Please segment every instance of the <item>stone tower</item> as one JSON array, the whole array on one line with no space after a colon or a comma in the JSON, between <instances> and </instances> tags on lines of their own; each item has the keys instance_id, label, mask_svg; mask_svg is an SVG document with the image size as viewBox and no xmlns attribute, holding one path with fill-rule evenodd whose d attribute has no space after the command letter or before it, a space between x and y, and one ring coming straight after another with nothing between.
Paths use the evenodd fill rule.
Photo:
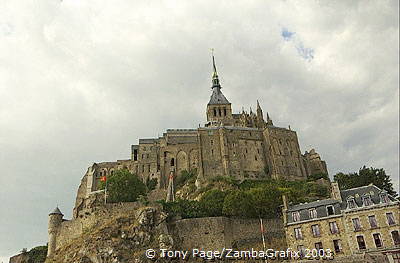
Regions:
<instances>
[{"instance_id":1,"label":"stone tower","mask_svg":"<svg viewBox=\"0 0 400 263\"><path fill-rule=\"evenodd\" d=\"M220 84L215 63L214 55L212 56L213 62L212 89L212 94L209 102L207 106L207 122L212 126L219 126L219 124L230 124L233 118L232 115L231 103L228 101L221 91L222 88Z\"/></svg>"},{"instance_id":2,"label":"stone tower","mask_svg":"<svg viewBox=\"0 0 400 263\"><path fill-rule=\"evenodd\" d=\"M63 216L64 216L58 207L56 207L49 215L48 231L49 237L48 248L47 257L51 256L54 252L56 248L56 244L57 234L63 220Z\"/></svg>"}]
</instances>

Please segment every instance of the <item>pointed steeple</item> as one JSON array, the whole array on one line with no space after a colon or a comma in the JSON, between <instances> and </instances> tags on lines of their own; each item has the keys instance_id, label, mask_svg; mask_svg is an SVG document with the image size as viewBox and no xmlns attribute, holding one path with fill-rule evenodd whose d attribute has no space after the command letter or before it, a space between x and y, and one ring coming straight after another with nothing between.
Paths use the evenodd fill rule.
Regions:
<instances>
[{"instance_id":1,"label":"pointed steeple","mask_svg":"<svg viewBox=\"0 0 400 263\"><path fill-rule=\"evenodd\" d=\"M214 52L213 54L213 50L212 48L212 53L213 67L212 84L213 84L212 88L216 87L223 88L220 85L217 71L215 61Z\"/></svg>"}]
</instances>

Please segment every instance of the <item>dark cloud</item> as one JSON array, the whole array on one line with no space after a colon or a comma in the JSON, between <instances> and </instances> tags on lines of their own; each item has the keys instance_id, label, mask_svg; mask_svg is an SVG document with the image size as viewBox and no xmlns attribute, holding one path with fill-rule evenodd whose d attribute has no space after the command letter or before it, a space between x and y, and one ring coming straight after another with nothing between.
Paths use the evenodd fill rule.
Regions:
<instances>
[{"instance_id":1,"label":"dark cloud","mask_svg":"<svg viewBox=\"0 0 400 263\"><path fill-rule=\"evenodd\" d=\"M257 98L278 126L290 126L297 131L303 152L314 146L327 162L330 173L356 171L363 165L386 168L398 186L399 104L398 81L398 1L286 2L249 1L234 4L230 1L157 1L147 2L94 0L86 1L73 0L63 1L46 0L42 1L3 1L0 5L0 160L1 173L0 210L0 258L14 254L22 248L43 244L47 241L47 214L58 203L66 216L70 216L77 187L87 167L94 162L129 158L129 146L141 138L159 136L165 129L196 127L205 121L205 108L210 95L211 73L210 48L214 48L224 93L232 103L235 111L255 106ZM288 42L284 38L282 28L287 28Z\"/></svg>"}]
</instances>

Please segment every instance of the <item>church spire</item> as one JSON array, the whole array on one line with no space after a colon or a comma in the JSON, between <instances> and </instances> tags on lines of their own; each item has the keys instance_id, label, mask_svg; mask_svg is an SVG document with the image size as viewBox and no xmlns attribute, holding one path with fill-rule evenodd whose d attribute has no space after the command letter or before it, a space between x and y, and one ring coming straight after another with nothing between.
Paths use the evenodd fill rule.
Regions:
<instances>
[{"instance_id":1,"label":"church spire","mask_svg":"<svg viewBox=\"0 0 400 263\"><path fill-rule=\"evenodd\" d=\"M214 50L212 48L212 53L213 67L212 84L213 84L212 88L217 87L221 88L219 81L219 80L216 67L214 54Z\"/></svg>"}]
</instances>

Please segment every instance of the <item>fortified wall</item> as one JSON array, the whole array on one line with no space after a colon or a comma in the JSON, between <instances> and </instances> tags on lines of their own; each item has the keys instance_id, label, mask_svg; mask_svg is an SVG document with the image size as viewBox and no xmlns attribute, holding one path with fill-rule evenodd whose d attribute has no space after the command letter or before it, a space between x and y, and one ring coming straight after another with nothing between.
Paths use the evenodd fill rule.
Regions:
<instances>
[{"instance_id":1,"label":"fortified wall","mask_svg":"<svg viewBox=\"0 0 400 263\"><path fill-rule=\"evenodd\" d=\"M208 217L204 218L185 219L175 220L167 222L164 235L170 236L173 240L174 246L178 249L190 250L194 248L205 249L211 249L234 248L239 244L245 244L251 242L261 242L260 221L256 219L243 219L220 217ZM49 243L48 256L52 255L57 249L68 244L85 233L89 233L101 225L104 221L117 218L120 216L125 217L135 211L139 211L142 206L139 202L104 204L103 194L99 192L90 195L87 201L88 206L84 209L80 211L78 217L71 220L67 220L63 219L63 215L58 208L49 215ZM284 234L283 221L279 219L264 219L263 224L266 239L277 238L284 239Z\"/></svg>"}]
</instances>

